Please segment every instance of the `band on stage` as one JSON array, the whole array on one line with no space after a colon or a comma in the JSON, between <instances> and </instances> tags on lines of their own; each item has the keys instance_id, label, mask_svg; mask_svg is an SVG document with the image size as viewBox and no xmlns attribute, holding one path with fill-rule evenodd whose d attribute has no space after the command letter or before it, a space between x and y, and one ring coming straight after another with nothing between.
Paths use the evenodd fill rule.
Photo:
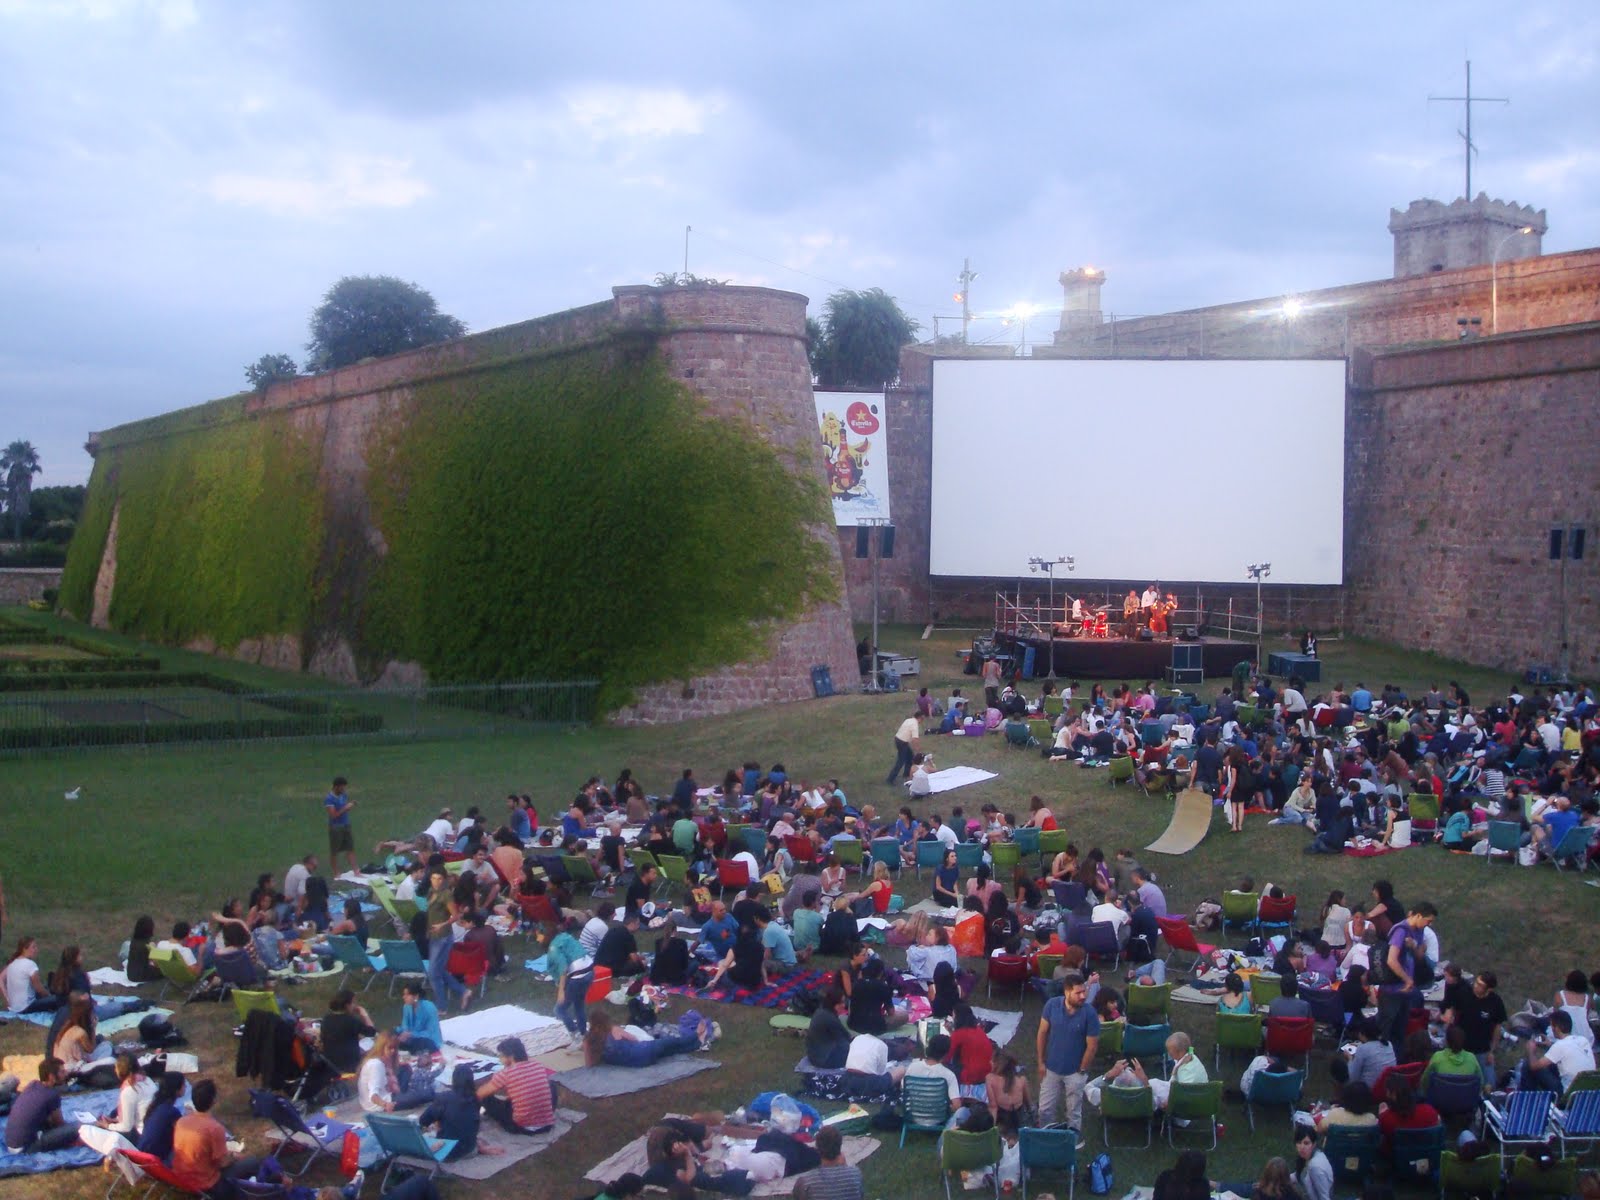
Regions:
<instances>
[{"instance_id":1,"label":"band on stage","mask_svg":"<svg viewBox=\"0 0 1600 1200\"><path fill-rule=\"evenodd\" d=\"M1109 604L1093 605L1080 598L1066 597L1066 620L1055 624L1055 636L1095 638L1109 638L1114 636L1130 639L1139 638L1141 630L1148 629L1152 637L1169 637L1171 616L1178 608L1176 596L1171 593L1162 594L1158 584L1152 584L1141 594L1130 589L1123 601L1120 622L1113 623Z\"/></svg>"}]
</instances>

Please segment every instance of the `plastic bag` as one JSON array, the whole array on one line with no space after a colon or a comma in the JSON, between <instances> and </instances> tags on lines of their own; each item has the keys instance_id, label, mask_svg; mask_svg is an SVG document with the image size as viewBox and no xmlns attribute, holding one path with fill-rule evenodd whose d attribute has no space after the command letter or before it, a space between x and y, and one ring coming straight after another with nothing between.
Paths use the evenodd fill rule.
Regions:
<instances>
[{"instance_id":1,"label":"plastic bag","mask_svg":"<svg viewBox=\"0 0 1600 1200\"><path fill-rule=\"evenodd\" d=\"M957 922L950 933L950 943L960 957L983 957L985 953L984 944L985 923L981 913L966 913Z\"/></svg>"},{"instance_id":2,"label":"plastic bag","mask_svg":"<svg viewBox=\"0 0 1600 1200\"><path fill-rule=\"evenodd\" d=\"M779 1132L792 1135L800 1130L802 1122L802 1112L797 1102L786 1094L779 1094L773 1098L770 1106L772 1127Z\"/></svg>"}]
</instances>

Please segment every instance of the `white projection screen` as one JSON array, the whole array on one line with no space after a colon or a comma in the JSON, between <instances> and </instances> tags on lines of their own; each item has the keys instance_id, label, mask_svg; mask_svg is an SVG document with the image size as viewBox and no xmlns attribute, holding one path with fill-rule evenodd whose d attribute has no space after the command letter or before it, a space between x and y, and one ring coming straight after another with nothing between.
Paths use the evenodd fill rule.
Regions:
<instances>
[{"instance_id":1,"label":"white projection screen","mask_svg":"<svg viewBox=\"0 0 1600 1200\"><path fill-rule=\"evenodd\" d=\"M930 568L932 575L1016 578L1027 574L1029 557L1073 556L1079 579L1190 582L1241 582L1248 563L1271 562L1271 583L1313 585L1342 583L1345 389L1343 360L938 360L933 373Z\"/></svg>"}]
</instances>

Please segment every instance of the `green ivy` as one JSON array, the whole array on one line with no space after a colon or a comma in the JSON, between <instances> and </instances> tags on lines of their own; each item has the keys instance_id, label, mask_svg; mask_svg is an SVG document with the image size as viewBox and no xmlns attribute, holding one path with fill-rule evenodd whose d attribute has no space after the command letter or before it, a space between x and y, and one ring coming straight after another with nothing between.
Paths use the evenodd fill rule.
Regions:
<instances>
[{"instance_id":1,"label":"green ivy","mask_svg":"<svg viewBox=\"0 0 1600 1200\"><path fill-rule=\"evenodd\" d=\"M62 581L63 608L87 619L113 510L118 511L117 574L110 617L114 628L169 644L207 636L226 650L247 637L295 633L307 647L325 633L347 637L368 675L390 659L419 662L437 682L598 678L602 712L626 702L640 684L683 679L761 653L773 626L837 595L830 563L830 514L821 487L755 429L711 415L695 393L672 378L645 338L532 359L504 360L415 386L407 416L376 426L367 444L371 514L389 551L373 556L363 527L326 505L318 475L321 448L281 413L246 415L234 398L157 419L159 438L141 424L105 435Z\"/></svg>"},{"instance_id":2,"label":"green ivy","mask_svg":"<svg viewBox=\"0 0 1600 1200\"><path fill-rule=\"evenodd\" d=\"M419 661L439 682L520 678L598 678L602 710L624 703L639 684L682 678L760 653L769 631L764 622L795 617L815 601L835 596L826 547L813 533L828 520L823 492L748 426L712 417L695 394L671 378L655 355L616 347L494 369L417 388L410 423L379 432L368 452L374 514L391 552L376 567L362 642L397 657Z\"/></svg>"},{"instance_id":3,"label":"green ivy","mask_svg":"<svg viewBox=\"0 0 1600 1200\"><path fill-rule=\"evenodd\" d=\"M272 413L211 426L195 426L158 438L102 445L63 581L63 606L82 619L92 610L94 580L114 508L118 513L117 565L110 623L118 629L172 645L207 636L226 650L248 637L306 631L315 599L314 569L321 538L323 497L317 474L321 448L295 429L287 415Z\"/></svg>"}]
</instances>

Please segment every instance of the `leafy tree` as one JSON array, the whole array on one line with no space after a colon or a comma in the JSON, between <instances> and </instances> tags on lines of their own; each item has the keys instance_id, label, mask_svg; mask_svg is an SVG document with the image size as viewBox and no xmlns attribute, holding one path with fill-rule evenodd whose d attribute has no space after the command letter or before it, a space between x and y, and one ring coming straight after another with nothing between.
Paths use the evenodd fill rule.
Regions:
<instances>
[{"instance_id":1,"label":"leafy tree","mask_svg":"<svg viewBox=\"0 0 1600 1200\"><path fill-rule=\"evenodd\" d=\"M0 472L3 476L8 510L12 518L13 540L21 540L23 522L29 514L32 476L42 471L37 451L29 441L20 440L11 442L0 455Z\"/></svg>"},{"instance_id":2,"label":"leafy tree","mask_svg":"<svg viewBox=\"0 0 1600 1200\"><path fill-rule=\"evenodd\" d=\"M384 356L462 336L467 328L459 319L439 311L433 295L418 286L390 276L348 276L333 285L311 317L308 369L325 370L348 365L365 358Z\"/></svg>"},{"instance_id":3,"label":"leafy tree","mask_svg":"<svg viewBox=\"0 0 1600 1200\"><path fill-rule=\"evenodd\" d=\"M831 295L825 305L820 339L812 337L811 362L819 384L824 387L882 387L899 377L899 349L913 341L919 324L904 313L894 299L878 287L861 291L842 290Z\"/></svg>"},{"instance_id":4,"label":"leafy tree","mask_svg":"<svg viewBox=\"0 0 1600 1200\"><path fill-rule=\"evenodd\" d=\"M255 390L264 391L273 383L294 377L298 372L298 367L292 358L285 354L265 354L244 369L247 379Z\"/></svg>"},{"instance_id":5,"label":"leafy tree","mask_svg":"<svg viewBox=\"0 0 1600 1200\"><path fill-rule=\"evenodd\" d=\"M83 484L35 488L30 491L29 515L24 523L23 535L25 539L65 544L70 541L85 500L86 488Z\"/></svg>"},{"instance_id":6,"label":"leafy tree","mask_svg":"<svg viewBox=\"0 0 1600 1200\"><path fill-rule=\"evenodd\" d=\"M725 287L729 281L710 277L702 277L689 272L660 272L654 277L654 287L679 287L683 288L700 287Z\"/></svg>"}]
</instances>

